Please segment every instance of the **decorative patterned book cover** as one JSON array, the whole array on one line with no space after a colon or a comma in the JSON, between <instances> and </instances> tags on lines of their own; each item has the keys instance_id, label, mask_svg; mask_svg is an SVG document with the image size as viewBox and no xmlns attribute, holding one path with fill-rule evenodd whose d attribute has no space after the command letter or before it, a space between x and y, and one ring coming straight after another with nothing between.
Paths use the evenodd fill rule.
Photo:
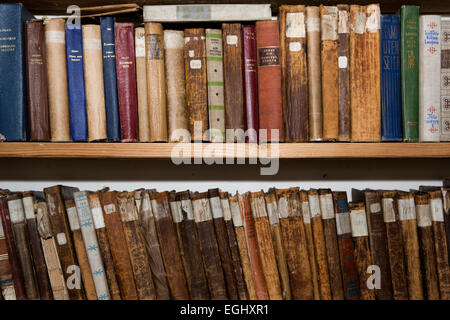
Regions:
<instances>
[{"instance_id":1,"label":"decorative patterned book cover","mask_svg":"<svg viewBox=\"0 0 450 320\"><path fill-rule=\"evenodd\" d=\"M441 20L441 126L440 141L450 141L450 18L446 17L442 17Z\"/></svg>"}]
</instances>

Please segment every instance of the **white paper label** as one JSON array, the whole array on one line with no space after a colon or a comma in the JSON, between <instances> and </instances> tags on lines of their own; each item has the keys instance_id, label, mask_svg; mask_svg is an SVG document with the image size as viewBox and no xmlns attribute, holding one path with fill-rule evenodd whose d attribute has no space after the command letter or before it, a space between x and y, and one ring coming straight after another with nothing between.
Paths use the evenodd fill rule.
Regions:
<instances>
[{"instance_id":1,"label":"white paper label","mask_svg":"<svg viewBox=\"0 0 450 320\"><path fill-rule=\"evenodd\" d=\"M184 40L185 44L189 42L190 41L190 37L185 37Z\"/></svg>"},{"instance_id":2,"label":"white paper label","mask_svg":"<svg viewBox=\"0 0 450 320\"><path fill-rule=\"evenodd\" d=\"M211 214L211 210L208 201L208 199L199 199L192 201L192 202L194 214L195 222L201 222L211 220L212 216Z\"/></svg>"},{"instance_id":3,"label":"white paper label","mask_svg":"<svg viewBox=\"0 0 450 320\"><path fill-rule=\"evenodd\" d=\"M320 195L320 203L321 209L322 219L333 219L335 216L333 202L332 195L330 194Z\"/></svg>"},{"instance_id":4,"label":"white paper label","mask_svg":"<svg viewBox=\"0 0 450 320\"><path fill-rule=\"evenodd\" d=\"M289 51L294 52L299 52L301 50L302 46L300 42L290 42L289 45Z\"/></svg>"},{"instance_id":5,"label":"white paper label","mask_svg":"<svg viewBox=\"0 0 450 320\"><path fill-rule=\"evenodd\" d=\"M141 203L141 212L148 212L150 211L152 213L150 200L148 198L144 198Z\"/></svg>"},{"instance_id":6,"label":"white paper label","mask_svg":"<svg viewBox=\"0 0 450 320\"><path fill-rule=\"evenodd\" d=\"M307 27L307 31L310 32L319 32L320 30L320 18L307 18L306 21Z\"/></svg>"},{"instance_id":7,"label":"white paper label","mask_svg":"<svg viewBox=\"0 0 450 320\"><path fill-rule=\"evenodd\" d=\"M379 6L375 5L370 5L367 7L367 11L368 17L366 23L365 30L369 32L370 33L376 33L380 28L380 10Z\"/></svg>"},{"instance_id":8,"label":"white paper label","mask_svg":"<svg viewBox=\"0 0 450 320\"><path fill-rule=\"evenodd\" d=\"M233 45L237 46L238 44L238 39L237 35L227 35L226 38L226 43L229 45Z\"/></svg>"},{"instance_id":9,"label":"white paper label","mask_svg":"<svg viewBox=\"0 0 450 320\"><path fill-rule=\"evenodd\" d=\"M338 61L338 65L340 69L346 69L348 66L348 60L347 56L339 56Z\"/></svg>"},{"instance_id":10,"label":"white paper label","mask_svg":"<svg viewBox=\"0 0 450 320\"><path fill-rule=\"evenodd\" d=\"M35 218L34 205L33 197L24 197L22 200L26 219L31 219Z\"/></svg>"},{"instance_id":11,"label":"white paper label","mask_svg":"<svg viewBox=\"0 0 450 320\"><path fill-rule=\"evenodd\" d=\"M223 218L223 214L221 204L220 198L218 197L213 197L209 199L211 200L210 201L212 213L214 219L221 218Z\"/></svg>"},{"instance_id":12,"label":"white paper label","mask_svg":"<svg viewBox=\"0 0 450 320\"><path fill-rule=\"evenodd\" d=\"M190 200L183 200L182 199L181 204L182 211L186 213L187 219L188 220L194 220L193 214L192 211L192 204Z\"/></svg>"},{"instance_id":13,"label":"white paper label","mask_svg":"<svg viewBox=\"0 0 450 320\"><path fill-rule=\"evenodd\" d=\"M368 236L368 231L365 210L352 210L350 213L350 219L352 235L353 237L357 237Z\"/></svg>"},{"instance_id":14,"label":"white paper label","mask_svg":"<svg viewBox=\"0 0 450 320\"><path fill-rule=\"evenodd\" d=\"M141 37L139 37L136 33L136 38L135 42L136 50L135 48L136 53L136 57L145 57L145 38Z\"/></svg>"},{"instance_id":15,"label":"white paper label","mask_svg":"<svg viewBox=\"0 0 450 320\"><path fill-rule=\"evenodd\" d=\"M415 208L414 201L413 197L408 199L398 199L398 205L399 217L400 221L411 220L415 220L416 218L416 213Z\"/></svg>"},{"instance_id":16,"label":"white paper label","mask_svg":"<svg viewBox=\"0 0 450 320\"><path fill-rule=\"evenodd\" d=\"M234 226L237 227L242 227L243 225L243 220L241 215L239 203L235 202L231 202L230 206L231 208L233 223Z\"/></svg>"},{"instance_id":17,"label":"white paper label","mask_svg":"<svg viewBox=\"0 0 450 320\"><path fill-rule=\"evenodd\" d=\"M428 227L432 225L431 218L430 209L430 205L416 205L417 223L418 226L421 227Z\"/></svg>"},{"instance_id":18,"label":"white paper label","mask_svg":"<svg viewBox=\"0 0 450 320\"><path fill-rule=\"evenodd\" d=\"M289 206L288 201L286 197L282 197L279 199L278 206L279 214L279 218L287 218L289 215Z\"/></svg>"},{"instance_id":19,"label":"white paper label","mask_svg":"<svg viewBox=\"0 0 450 320\"><path fill-rule=\"evenodd\" d=\"M5 236L3 228L1 221L0 222L0 238L4 238Z\"/></svg>"},{"instance_id":20,"label":"white paper label","mask_svg":"<svg viewBox=\"0 0 450 320\"><path fill-rule=\"evenodd\" d=\"M307 224L310 224L311 222L311 215L310 213L309 202L302 202L302 210L303 222Z\"/></svg>"},{"instance_id":21,"label":"white paper label","mask_svg":"<svg viewBox=\"0 0 450 320\"><path fill-rule=\"evenodd\" d=\"M97 229L104 228L105 226L102 209L99 207L95 207L91 209L91 211L92 215L95 229Z\"/></svg>"},{"instance_id":22,"label":"white paper label","mask_svg":"<svg viewBox=\"0 0 450 320\"><path fill-rule=\"evenodd\" d=\"M201 69L202 63L201 65L201 60L191 60L190 63L190 68L193 69Z\"/></svg>"},{"instance_id":23,"label":"white paper label","mask_svg":"<svg viewBox=\"0 0 450 320\"><path fill-rule=\"evenodd\" d=\"M288 12L286 15L286 29L285 34L287 38L304 38L305 36L305 17L303 12Z\"/></svg>"},{"instance_id":24,"label":"white paper label","mask_svg":"<svg viewBox=\"0 0 450 320\"><path fill-rule=\"evenodd\" d=\"M383 198L382 201L383 210L384 222L387 223L394 222L396 221L394 207L393 199L391 198Z\"/></svg>"},{"instance_id":25,"label":"white paper label","mask_svg":"<svg viewBox=\"0 0 450 320\"><path fill-rule=\"evenodd\" d=\"M105 214L110 214L115 212L116 210L115 205L113 204L107 204L109 205L105 205L104 208Z\"/></svg>"},{"instance_id":26,"label":"white paper label","mask_svg":"<svg viewBox=\"0 0 450 320\"><path fill-rule=\"evenodd\" d=\"M76 207L70 207L66 209L69 222L69 224L71 231L79 230L80 229L80 225Z\"/></svg>"},{"instance_id":27,"label":"white paper label","mask_svg":"<svg viewBox=\"0 0 450 320\"><path fill-rule=\"evenodd\" d=\"M83 48L86 49L90 49L101 50L101 41L100 39L92 38L86 38L84 39L83 40Z\"/></svg>"},{"instance_id":28,"label":"white paper label","mask_svg":"<svg viewBox=\"0 0 450 320\"><path fill-rule=\"evenodd\" d=\"M174 223L179 223L184 220L183 219L183 218L181 210L181 205L180 201L171 201L170 203L171 211Z\"/></svg>"},{"instance_id":29,"label":"white paper label","mask_svg":"<svg viewBox=\"0 0 450 320\"><path fill-rule=\"evenodd\" d=\"M17 199L15 200L8 200L8 208L10 216L10 218L12 223L16 223L25 221L25 215L22 203L22 199Z\"/></svg>"},{"instance_id":30,"label":"white paper label","mask_svg":"<svg viewBox=\"0 0 450 320\"><path fill-rule=\"evenodd\" d=\"M370 209L371 213L377 213L381 211L381 206L379 202L375 202L377 203L373 203L370 205Z\"/></svg>"},{"instance_id":31,"label":"white paper label","mask_svg":"<svg viewBox=\"0 0 450 320\"><path fill-rule=\"evenodd\" d=\"M441 200L442 199L431 199L430 206L431 204L432 221L439 222L444 222L444 219L443 204Z\"/></svg>"},{"instance_id":32,"label":"white paper label","mask_svg":"<svg viewBox=\"0 0 450 320\"><path fill-rule=\"evenodd\" d=\"M182 49L184 48L183 35L183 31L179 32L181 31L166 30L165 32L164 30L164 43L165 49ZM189 41L184 41L187 42Z\"/></svg>"},{"instance_id":33,"label":"white paper label","mask_svg":"<svg viewBox=\"0 0 450 320\"><path fill-rule=\"evenodd\" d=\"M363 34L365 29L366 23L366 14L363 12L358 11L354 11L354 22L351 27L352 27L353 32L357 34Z\"/></svg>"},{"instance_id":34,"label":"white paper label","mask_svg":"<svg viewBox=\"0 0 450 320\"><path fill-rule=\"evenodd\" d=\"M195 54L194 50L189 50L188 55L190 56L188 57L192 57L191 58L195 56Z\"/></svg>"},{"instance_id":35,"label":"white paper label","mask_svg":"<svg viewBox=\"0 0 450 320\"><path fill-rule=\"evenodd\" d=\"M225 222L226 221L230 221L232 219L231 212L228 199L221 199L222 210Z\"/></svg>"},{"instance_id":36,"label":"white paper label","mask_svg":"<svg viewBox=\"0 0 450 320\"><path fill-rule=\"evenodd\" d=\"M316 217L321 216L320 204L318 195L309 195L309 201L311 218L315 218Z\"/></svg>"},{"instance_id":37,"label":"white paper label","mask_svg":"<svg viewBox=\"0 0 450 320\"><path fill-rule=\"evenodd\" d=\"M351 229L350 216L348 212L344 212L346 213L340 213L336 214L336 219L337 235L340 235L347 234L351 233Z\"/></svg>"},{"instance_id":38,"label":"white paper label","mask_svg":"<svg viewBox=\"0 0 450 320\"><path fill-rule=\"evenodd\" d=\"M348 28L349 22L348 24L349 18L349 12L345 10L339 10L338 17L338 33L341 34L345 34L349 33L349 26Z\"/></svg>"},{"instance_id":39,"label":"white paper label","mask_svg":"<svg viewBox=\"0 0 450 320\"><path fill-rule=\"evenodd\" d=\"M64 31L60 31L50 30L45 32L45 39L46 43L52 43L65 44L65 33Z\"/></svg>"},{"instance_id":40,"label":"white paper label","mask_svg":"<svg viewBox=\"0 0 450 320\"><path fill-rule=\"evenodd\" d=\"M58 245L63 245L67 244L67 240L65 234L63 233L58 233L56 236Z\"/></svg>"},{"instance_id":41,"label":"white paper label","mask_svg":"<svg viewBox=\"0 0 450 320\"><path fill-rule=\"evenodd\" d=\"M277 225L279 222L278 212L277 204L274 202L268 202L266 205L270 224L273 225Z\"/></svg>"}]
</instances>

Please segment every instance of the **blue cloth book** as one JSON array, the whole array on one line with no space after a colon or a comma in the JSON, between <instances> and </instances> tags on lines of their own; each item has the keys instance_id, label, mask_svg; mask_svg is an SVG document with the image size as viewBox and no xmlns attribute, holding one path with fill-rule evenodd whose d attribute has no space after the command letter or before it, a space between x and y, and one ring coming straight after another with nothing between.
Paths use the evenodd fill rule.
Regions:
<instances>
[{"instance_id":1,"label":"blue cloth book","mask_svg":"<svg viewBox=\"0 0 450 320\"><path fill-rule=\"evenodd\" d=\"M116 63L115 46L115 28L114 30L115 20L113 17L103 17L100 19L101 31L103 66L104 88L105 94L106 116L108 141L121 141L121 133L117 83Z\"/></svg>"},{"instance_id":2,"label":"blue cloth book","mask_svg":"<svg viewBox=\"0 0 450 320\"><path fill-rule=\"evenodd\" d=\"M82 37L82 32L81 25L68 23L66 26L66 51L67 67L68 89L69 100L70 124L72 140L76 142L87 141L88 139L87 113L86 108L86 101L84 75Z\"/></svg>"},{"instance_id":3,"label":"blue cloth book","mask_svg":"<svg viewBox=\"0 0 450 320\"><path fill-rule=\"evenodd\" d=\"M14 4L8 4L2 3L0 6L0 108L0 141L4 140L9 141L26 141L28 136L28 111L25 55L25 40L24 33L25 21L32 19L33 17L20 3Z\"/></svg>"},{"instance_id":4,"label":"blue cloth book","mask_svg":"<svg viewBox=\"0 0 450 320\"><path fill-rule=\"evenodd\" d=\"M401 89L400 31L400 17L396 15L382 15L381 18L381 137L382 141L401 141L403 137L402 134L402 112Z\"/></svg>"}]
</instances>

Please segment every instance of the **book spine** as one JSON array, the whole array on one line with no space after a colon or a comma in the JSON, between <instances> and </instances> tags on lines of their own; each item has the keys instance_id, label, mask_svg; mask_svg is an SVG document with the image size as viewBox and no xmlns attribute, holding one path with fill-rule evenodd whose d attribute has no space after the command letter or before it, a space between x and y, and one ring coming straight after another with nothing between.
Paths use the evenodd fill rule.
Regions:
<instances>
[{"instance_id":1,"label":"book spine","mask_svg":"<svg viewBox=\"0 0 450 320\"><path fill-rule=\"evenodd\" d=\"M376 142L380 140L381 107L380 72L381 68L380 59L380 9L378 4L364 6L350 5L350 21L351 25L350 36L350 69L351 79L350 83L351 87L351 126L352 130L351 137L352 141L357 142Z\"/></svg>"},{"instance_id":2,"label":"book spine","mask_svg":"<svg viewBox=\"0 0 450 320\"><path fill-rule=\"evenodd\" d=\"M419 142L438 142L440 139L440 90L441 42L441 21L440 16L434 15L421 15L419 19L419 62L420 60L419 70Z\"/></svg>"},{"instance_id":3,"label":"book spine","mask_svg":"<svg viewBox=\"0 0 450 320\"><path fill-rule=\"evenodd\" d=\"M206 41L205 43L206 47L207 78L208 94L208 105L210 136L210 142L224 142L225 133L224 80L224 59L222 41L222 30L218 29L205 29Z\"/></svg>"},{"instance_id":4,"label":"book spine","mask_svg":"<svg viewBox=\"0 0 450 320\"><path fill-rule=\"evenodd\" d=\"M256 21L256 27L257 61L259 110L259 126L261 135L261 129L266 131L266 139L259 138L271 142L284 141L284 134L282 108L281 79L280 48L279 22L274 20L267 20L265 21Z\"/></svg>"},{"instance_id":5,"label":"book spine","mask_svg":"<svg viewBox=\"0 0 450 320\"><path fill-rule=\"evenodd\" d=\"M186 101L189 123L189 129L192 141L198 141L209 140L209 136L203 134L209 129L208 124L208 104L207 85L206 54L205 29L197 28L199 29L184 29L184 36L185 42L184 49L185 69Z\"/></svg>"},{"instance_id":6,"label":"book spine","mask_svg":"<svg viewBox=\"0 0 450 320\"><path fill-rule=\"evenodd\" d=\"M117 81L115 42L115 18L111 17L101 17L100 20L101 34L103 63L103 78L105 98L106 114L106 121L108 141L120 141L121 139L120 119L118 98Z\"/></svg>"},{"instance_id":7,"label":"book spine","mask_svg":"<svg viewBox=\"0 0 450 320\"><path fill-rule=\"evenodd\" d=\"M258 116L259 111L258 100L258 90L257 61L256 38L255 25L243 25L242 28L243 54L244 86L245 98L245 117L247 133L246 142L253 143L258 143L258 138L259 123Z\"/></svg>"},{"instance_id":8,"label":"book spine","mask_svg":"<svg viewBox=\"0 0 450 320\"><path fill-rule=\"evenodd\" d=\"M281 54L282 84L283 120L286 127L286 142L308 142L308 80L306 52L305 6L301 5L290 6L288 5L283 5L279 7L280 15L280 40Z\"/></svg>"},{"instance_id":9,"label":"book spine","mask_svg":"<svg viewBox=\"0 0 450 320\"><path fill-rule=\"evenodd\" d=\"M133 23L119 23L115 22L115 40L117 80L119 106L122 142L136 142L138 139L138 122L137 99L137 87L136 80L135 57L134 32L134 27Z\"/></svg>"},{"instance_id":10,"label":"book spine","mask_svg":"<svg viewBox=\"0 0 450 320\"><path fill-rule=\"evenodd\" d=\"M3 226L0 219L0 287L2 296L4 300L16 300L16 295L13 275L12 270L10 263L10 258L8 254L8 245ZM5 209L0 207L0 211L1 210ZM0 198L0 202L2 201Z\"/></svg>"},{"instance_id":11,"label":"book spine","mask_svg":"<svg viewBox=\"0 0 450 320\"><path fill-rule=\"evenodd\" d=\"M50 119L51 141L71 141L69 108L68 89L66 61L65 21L61 19L51 19L45 22L45 34L47 70L49 109Z\"/></svg>"},{"instance_id":12,"label":"book spine","mask_svg":"<svg viewBox=\"0 0 450 320\"><path fill-rule=\"evenodd\" d=\"M443 187L441 188L443 200L444 216L444 220L446 232L447 240L448 252L449 260L450 258L450 193L448 188L447 187Z\"/></svg>"},{"instance_id":13,"label":"book spine","mask_svg":"<svg viewBox=\"0 0 450 320\"><path fill-rule=\"evenodd\" d=\"M147 82L146 61L145 28L139 27L135 29L135 46L136 68L137 97L138 107L138 119L139 141L142 142L150 142L150 121L149 110L148 95Z\"/></svg>"},{"instance_id":14,"label":"book spine","mask_svg":"<svg viewBox=\"0 0 450 320\"><path fill-rule=\"evenodd\" d=\"M48 91L46 70L45 49L45 35L44 26L42 21L27 21L25 30L26 46L27 77L28 101L28 120L30 135L30 141L50 141L49 113L48 100Z\"/></svg>"},{"instance_id":15,"label":"book spine","mask_svg":"<svg viewBox=\"0 0 450 320\"><path fill-rule=\"evenodd\" d=\"M396 15L381 15L381 29L380 33L382 50L381 55L382 64L381 71L381 139L384 141L403 141L402 132L401 80L400 45L400 18Z\"/></svg>"},{"instance_id":16,"label":"book spine","mask_svg":"<svg viewBox=\"0 0 450 320\"><path fill-rule=\"evenodd\" d=\"M441 109L441 124L440 141L450 141L450 20L447 18L441 18Z\"/></svg>"},{"instance_id":17,"label":"book spine","mask_svg":"<svg viewBox=\"0 0 450 320\"><path fill-rule=\"evenodd\" d=\"M188 126L186 103L185 69L184 62L184 32L175 30L164 30L164 45L165 61L171 61L165 64L165 68L166 80L168 125L169 141L172 142L189 141Z\"/></svg>"}]
</instances>

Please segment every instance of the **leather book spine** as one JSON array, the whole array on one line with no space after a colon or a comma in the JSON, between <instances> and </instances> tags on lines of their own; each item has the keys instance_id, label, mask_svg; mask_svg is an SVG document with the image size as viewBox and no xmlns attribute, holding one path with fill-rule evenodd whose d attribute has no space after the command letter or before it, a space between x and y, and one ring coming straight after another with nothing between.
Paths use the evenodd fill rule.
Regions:
<instances>
[{"instance_id":1,"label":"leather book spine","mask_svg":"<svg viewBox=\"0 0 450 320\"><path fill-rule=\"evenodd\" d=\"M220 252L214 228L214 224L212 212L208 197L208 192L203 193L194 193L190 195L193 208L194 219L196 223L200 242L200 247L202 254L204 267L208 281L209 289L211 295L211 299L215 300L219 299L221 300L228 299L226 278L223 271L223 264L221 260Z\"/></svg>"},{"instance_id":2,"label":"leather book spine","mask_svg":"<svg viewBox=\"0 0 450 320\"><path fill-rule=\"evenodd\" d=\"M327 258L329 270L330 284L333 300L344 300L344 293L343 289L342 276L337 238L337 229L334 206L331 189L319 189L319 196L322 220L326 247L327 251Z\"/></svg>"},{"instance_id":3,"label":"leather book spine","mask_svg":"<svg viewBox=\"0 0 450 320\"><path fill-rule=\"evenodd\" d=\"M360 295L359 290L359 280L354 258L354 247L352 238L350 218L350 210L348 204L346 192L333 192L333 197L337 234L337 239L339 250L339 255L342 272L342 278L345 300L359 300Z\"/></svg>"},{"instance_id":4,"label":"leather book spine","mask_svg":"<svg viewBox=\"0 0 450 320\"><path fill-rule=\"evenodd\" d=\"M135 57L134 34L134 23L119 23L115 22L115 46L118 94L122 142L134 142L138 141L138 121L137 98L137 91Z\"/></svg>"},{"instance_id":5,"label":"leather book spine","mask_svg":"<svg viewBox=\"0 0 450 320\"><path fill-rule=\"evenodd\" d=\"M127 241L120 216L120 210L117 199L117 191L109 191L101 194L101 204L103 208L103 216L111 252L113 262L118 284L120 289L121 297L124 300L138 300L138 293L134 279L133 270L130 259L127 246Z\"/></svg>"},{"instance_id":6,"label":"leather book spine","mask_svg":"<svg viewBox=\"0 0 450 320\"><path fill-rule=\"evenodd\" d=\"M409 193L399 192L397 196L397 204L399 215L400 227L402 236L405 255L407 278L409 298L411 300L424 300L424 295L422 280L421 263L420 259L418 235L416 217L416 213L413 194Z\"/></svg>"},{"instance_id":7,"label":"leather book spine","mask_svg":"<svg viewBox=\"0 0 450 320\"><path fill-rule=\"evenodd\" d=\"M159 23L152 23L150 22L145 24L146 49L147 83L147 90L149 109L150 135L150 141L155 142L163 142L168 140L167 133L166 90L164 60L164 37L162 25Z\"/></svg>"},{"instance_id":8,"label":"leather book spine","mask_svg":"<svg viewBox=\"0 0 450 320\"><path fill-rule=\"evenodd\" d=\"M368 279L371 273L367 273L368 268L372 265L369 243L368 231L365 207L363 202L349 202L350 214L350 218L351 230L354 243L354 256L356 268L359 277L360 297L361 300L375 300L375 293L373 289L369 288L368 283Z\"/></svg>"},{"instance_id":9,"label":"leather book spine","mask_svg":"<svg viewBox=\"0 0 450 320\"><path fill-rule=\"evenodd\" d=\"M107 281L107 278L96 234L95 227L100 224L104 228L103 214L100 207L91 211L87 192L83 191L74 193L74 199L76 208L76 212L74 212L78 221L84 246L86 252L90 271L95 288L96 299L101 300L110 300L111 298ZM72 228L76 226L77 222L74 216L71 218L72 213L68 211L69 223ZM75 231L72 232L75 236Z\"/></svg>"},{"instance_id":10,"label":"leather book spine","mask_svg":"<svg viewBox=\"0 0 450 320\"><path fill-rule=\"evenodd\" d=\"M281 76L279 22L275 20L266 20L264 21L257 21L255 26L256 32L257 56L258 89L259 107L259 128L266 131L266 139L260 137L260 141L277 142L284 140L284 133L282 109Z\"/></svg>"},{"instance_id":11,"label":"leather book spine","mask_svg":"<svg viewBox=\"0 0 450 320\"><path fill-rule=\"evenodd\" d=\"M351 128L350 117L350 82L349 59L349 41L350 37L349 33L350 27L350 20L349 5L345 4L338 4L338 56L339 54L338 62L339 100L338 121L338 141L346 142L350 141Z\"/></svg>"},{"instance_id":12,"label":"leather book spine","mask_svg":"<svg viewBox=\"0 0 450 320\"><path fill-rule=\"evenodd\" d=\"M192 141L198 141L209 140L207 133L204 137L204 133L209 129L208 109L207 79L205 29L198 28L196 29L184 29L184 35L185 43L184 48L186 100L189 124L188 128L190 132Z\"/></svg>"},{"instance_id":13,"label":"leather book spine","mask_svg":"<svg viewBox=\"0 0 450 320\"><path fill-rule=\"evenodd\" d=\"M450 36L449 38L450 30L450 20L447 18L441 18L441 91L440 89L441 97L441 103L440 107L441 113L441 124L440 141L450 141L450 84L448 80L450 79Z\"/></svg>"},{"instance_id":14,"label":"leather book spine","mask_svg":"<svg viewBox=\"0 0 450 320\"><path fill-rule=\"evenodd\" d=\"M137 95L138 109L138 119L139 141L142 142L150 142L150 118L149 114L148 91L147 83L146 60L145 28L139 27L135 29L135 48L136 70Z\"/></svg>"},{"instance_id":15,"label":"leather book spine","mask_svg":"<svg viewBox=\"0 0 450 320\"><path fill-rule=\"evenodd\" d=\"M408 300L408 295L407 280L406 276L404 246L403 248L402 236L400 228L398 208L395 201L396 193L395 191L384 191L380 193L382 197L381 201L384 221L386 229L387 250L389 261L390 270L392 282L392 298L395 300Z\"/></svg>"},{"instance_id":16,"label":"leather book spine","mask_svg":"<svg viewBox=\"0 0 450 320\"><path fill-rule=\"evenodd\" d=\"M242 53L243 55L242 44L242 35L241 24L237 23L222 23L223 53L223 66L224 88L225 116L225 126L227 130L233 130L226 133L226 141L230 143L240 142L244 142L245 118L244 99L243 70Z\"/></svg>"},{"instance_id":17,"label":"leather book spine","mask_svg":"<svg viewBox=\"0 0 450 320\"><path fill-rule=\"evenodd\" d=\"M264 275L270 300L282 300L282 294L281 287L274 248L271 235L270 224L268 219L264 196L264 192L255 192L250 194L250 202L256 233L256 237L258 246Z\"/></svg>"},{"instance_id":18,"label":"leather book spine","mask_svg":"<svg viewBox=\"0 0 450 320\"><path fill-rule=\"evenodd\" d=\"M164 192L160 193L150 193L152 209L155 219L156 231L158 235L159 242L167 276L169 286L172 298L176 300L185 300L189 299L189 294L181 257L177 241L177 237L172 218L168 201L168 192Z\"/></svg>"},{"instance_id":19,"label":"leather book spine","mask_svg":"<svg viewBox=\"0 0 450 320\"><path fill-rule=\"evenodd\" d=\"M257 60L256 37L255 25L243 25L242 28L243 54L243 69L245 100L245 117L247 133L246 142L251 143L258 143L258 138L259 123L258 116L259 111L258 100L258 91Z\"/></svg>"},{"instance_id":20,"label":"leather book spine","mask_svg":"<svg viewBox=\"0 0 450 320\"><path fill-rule=\"evenodd\" d=\"M13 275L12 270L10 263L10 258L8 252L8 247L7 240L5 234L5 230L0 219L0 286L1 294L4 300L16 300L16 295ZM3 201L0 197L0 213L3 217L3 213L2 211L6 208L3 208Z\"/></svg>"},{"instance_id":21,"label":"leather book spine","mask_svg":"<svg viewBox=\"0 0 450 320\"><path fill-rule=\"evenodd\" d=\"M323 138L327 141L335 141L338 139L339 115L339 69L338 64L339 60L338 41L338 8L335 6L326 6L320 5L321 32L321 64L323 116Z\"/></svg>"},{"instance_id":22,"label":"leather book spine","mask_svg":"<svg viewBox=\"0 0 450 320\"><path fill-rule=\"evenodd\" d=\"M218 29L205 29L206 43L205 41L206 49L207 78L208 94L208 102L209 124L210 131L209 132L211 142L224 142L225 138L225 124L224 79L224 58L222 42L222 30Z\"/></svg>"},{"instance_id":23,"label":"leather book spine","mask_svg":"<svg viewBox=\"0 0 450 320\"><path fill-rule=\"evenodd\" d=\"M450 189L446 187L444 182L444 187L441 188L442 196L443 200L444 216L444 221L446 232L446 236L448 251L449 261L450 259Z\"/></svg>"},{"instance_id":24,"label":"leather book spine","mask_svg":"<svg viewBox=\"0 0 450 320\"><path fill-rule=\"evenodd\" d=\"M172 142L189 142L188 125L188 119L186 103L185 69L184 60L184 32L176 30L164 30L164 47L165 61L169 62L165 63L167 108L168 120L168 127L169 141Z\"/></svg>"},{"instance_id":25,"label":"leather book spine","mask_svg":"<svg viewBox=\"0 0 450 320\"><path fill-rule=\"evenodd\" d=\"M281 57L282 79L283 120L285 124L286 132L286 142L308 142L308 78L307 65L306 42L305 5L283 5L279 7L280 17L280 37Z\"/></svg>"},{"instance_id":26,"label":"leather book spine","mask_svg":"<svg viewBox=\"0 0 450 320\"><path fill-rule=\"evenodd\" d=\"M328 263L323 223L321 214L319 194L317 190L312 189L308 191L308 197L310 209L311 221L315 254L318 270L318 280L321 300L331 300L332 296Z\"/></svg>"},{"instance_id":27,"label":"leather book spine","mask_svg":"<svg viewBox=\"0 0 450 320\"><path fill-rule=\"evenodd\" d=\"M100 200L100 195L98 191L87 195L92 216L99 249L100 252L109 291L110 299L115 300L121 300L121 296L119 286L117 279L112 255L107 233L102 206ZM78 197L76 196L76 202Z\"/></svg>"},{"instance_id":28,"label":"leather book spine","mask_svg":"<svg viewBox=\"0 0 450 320\"><path fill-rule=\"evenodd\" d=\"M138 228L138 217L132 192L124 192L117 195L117 198L120 210L120 215L129 253L130 260L133 270L134 278L139 299L142 300L155 300L155 291L148 259L147 253Z\"/></svg>"},{"instance_id":29,"label":"leather book spine","mask_svg":"<svg viewBox=\"0 0 450 320\"><path fill-rule=\"evenodd\" d=\"M45 36L47 71L49 110L50 119L51 141L55 142L64 141L71 141L69 107L68 88L66 62L65 23L64 19L48 19L45 24Z\"/></svg>"},{"instance_id":30,"label":"leather book spine","mask_svg":"<svg viewBox=\"0 0 450 320\"><path fill-rule=\"evenodd\" d=\"M118 98L117 81L116 59L115 48L115 17L101 17L100 20L103 62L102 60L103 70L103 78L105 98L106 114L106 121L108 141L114 142L115 141L121 141L120 119Z\"/></svg>"},{"instance_id":31,"label":"leather book spine","mask_svg":"<svg viewBox=\"0 0 450 320\"><path fill-rule=\"evenodd\" d=\"M145 190L142 195L141 206L139 213L140 228L147 251L156 293L156 299L161 300L166 300L170 299L170 293L167 280L167 276L162 256L155 224L155 217L152 208L150 197L148 191Z\"/></svg>"},{"instance_id":32,"label":"leather book spine","mask_svg":"<svg viewBox=\"0 0 450 320\"><path fill-rule=\"evenodd\" d=\"M68 23L65 28L66 46L67 72L69 103L70 121L70 125L72 140L76 142L83 142L88 140L88 124L87 119L85 85L84 68L83 48L82 29L81 25L77 24Z\"/></svg>"},{"instance_id":33,"label":"leather book spine","mask_svg":"<svg viewBox=\"0 0 450 320\"><path fill-rule=\"evenodd\" d=\"M350 5L350 72L351 78L350 82L351 88L351 138L353 142L380 142L381 105L380 74L381 67L380 62L380 9L378 3L366 6Z\"/></svg>"},{"instance_id":34,"label":"leather book spine","mask_svg":"<svg viewBox=\"0 0 450 320\"><path fill-rule=\"evenodd\" d=\"M308 52L307 50L308 70L308 90L309 112L309 118L308 122L309 130L309 141L323 141L323 121L322 98L321 67L320 42L320 8L317 6L308 6L306 9L306 29Z\"/></svg>"},{"instance_id":35,"label":"leather book spine","mask_svg":"<svg viewBox=\"0 0 450 320\"><path fill-rule=\"evenodd\" d=\"M50 141L50 133L47 78L46 70L45 35L43 21L35 21L27 21L25 29L26 47L26 54L28 101L28 121L30 133L30 141Z\"/></svg>"}]
</instances>

